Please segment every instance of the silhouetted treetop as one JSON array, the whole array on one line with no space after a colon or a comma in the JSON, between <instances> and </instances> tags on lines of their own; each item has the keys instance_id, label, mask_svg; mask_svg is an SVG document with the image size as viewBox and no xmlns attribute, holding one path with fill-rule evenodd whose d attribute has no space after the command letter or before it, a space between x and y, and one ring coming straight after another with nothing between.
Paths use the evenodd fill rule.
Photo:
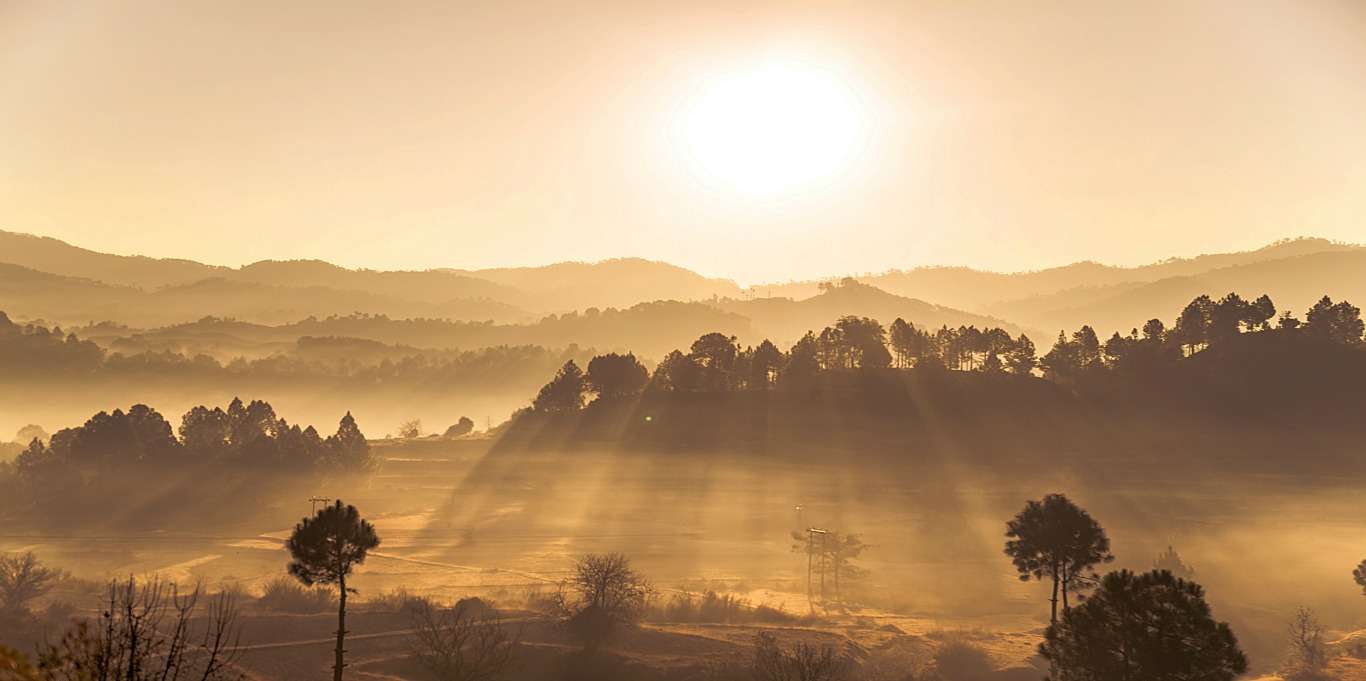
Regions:
<instances>
[{"instance_id":1,"label":"silhouetted treetop","mask_svg":"<svg viewBox=\"0 0 1366 681\"><path fill-rule=\"evenodd\" d=\"M549 413L575 411L582 407L584 399L585 379L582 371L574 361L570 360L563 365L550 382L543 386L533 402L532 408L536 411Z\"/></svg>"},{"instance_id":2,"label":"silhouetted treetop","mask_svg":"<svg viewBox=\"0 0 1366 681\"><path fill-rule=\"evenodd\" d=\"M643 364L632 354L621 355L614 353L596 356L590 360L585 378L586 387L596 393L600 399L615 399L634 395L643 391L649 379L649 375Z\"/></svg>"},{"instance_id":3,"label":"silhouetted treetop","mask_svg":"<svg viewBox=\"0 0 1366 681\"><path fill-rule=\"evenodd\" d=\"M1112 681L1123 679L1150 681L1230 681L1247 671L1247 660L1228 624L1215 621L1200 585L1175 577L1170 571L1158 570L1142 574L1122 570L1104 575L1096 592L1048 628L1039 652L1052 666L1051 681Z\"/></svg>"}]
</instances>

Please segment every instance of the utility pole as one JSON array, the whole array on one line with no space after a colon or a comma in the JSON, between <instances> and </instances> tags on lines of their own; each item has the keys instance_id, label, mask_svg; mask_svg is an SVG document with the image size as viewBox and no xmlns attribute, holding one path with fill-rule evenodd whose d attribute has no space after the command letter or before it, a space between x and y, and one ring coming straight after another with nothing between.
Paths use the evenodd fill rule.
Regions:
<instances>
[{"instance_id":1,"label":"utility pole","mask_svg":"<svg viewBox=\"0 0 1366 681\"><path fill-rule=\"evenodd\" d=\"M808 571L808 599L809 605L814 611L814 605L811 600L812 593L811 582L812 561L811 557L815 550L815 537L819 535L821 539L820 556L820 597L824 608L825 600L825 558L826 538L830 532L824 529L812 527L807 529Z\"/></svg>"},{"instance_id":2,"label":"utility pole","mask_svg":"<svg viewBox=\"0 0 1366 681\"><path fill-rule=\"evenodd\" d=\"M316 516L316 508L318 503L322 503L326 504L331 502L330 498L321 497L317 496L313 496L308 499L312 504L312 509L311 514Z\"/></svg>"}]
</instances>

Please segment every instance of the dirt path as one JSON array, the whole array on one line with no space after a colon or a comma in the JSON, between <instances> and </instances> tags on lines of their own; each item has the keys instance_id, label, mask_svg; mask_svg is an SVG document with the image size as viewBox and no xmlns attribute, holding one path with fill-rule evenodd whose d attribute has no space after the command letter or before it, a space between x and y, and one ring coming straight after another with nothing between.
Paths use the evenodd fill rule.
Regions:
<instances>
[{"instance_id":1,"label":"dirt path","mask_svg":"<svg viewBox=\"0 0 1366 681\"><path fill-rule=\"evenodd\" d=\"M336 637L332 637L280 642L265 643L242 645L235 648L234 652L248 652L256 650L265 650L326 644L335 645ZM361 634L348 634L345 640L350 641L406 636L414 634L417 630L413 628L401 629ZM534 617L523 617L501 620L502 624L516 624L540 621L545 619ZM522 643L526 645L554 645L552 644L538 644L527 642Z\"/></svg>"},{"instance_id":2,"label":"dirt path","mask_svg":"<svg viewBox=\"0 0 1366 681\"><path fill-rule=\"evenodd\" d=\"M323 638L294 641L254 644L239 646L233 650L237 652L247 652L257 650L264 650L326 644L335 645L336 637ZM415 629L410 628L406 629L361 634L351 634L347 636L347 641L382 638L409 635L416 633Z\"/></svg>"}]
</instances>

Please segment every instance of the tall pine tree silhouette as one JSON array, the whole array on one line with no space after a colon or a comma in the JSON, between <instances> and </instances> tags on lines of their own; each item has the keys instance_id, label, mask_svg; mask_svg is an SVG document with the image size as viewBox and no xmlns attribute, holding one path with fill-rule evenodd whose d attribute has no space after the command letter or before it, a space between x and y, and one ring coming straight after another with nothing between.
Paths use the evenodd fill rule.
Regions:
<instances>
[{"instance_id":1,"label":"tall pine tree silhouette","mask_svg":"<svg viewBox=\"0 0 1366 681\"><path fill-rule=\"evenodd\" d=\"M368 552L380 544L380 540L370 523L361 518L357 509L338 500L333 506L322 508L314 517L303 519L296 527L286 545L293 559L288 568L289 573L307 586L336 584L339 595L338 626L337 633L333 681L341 681L344 665L344 640L346 632L345 620L347 595L355 590L347 588L346 579L355 565L362 564Z\"/></svg>"}]
</instances>

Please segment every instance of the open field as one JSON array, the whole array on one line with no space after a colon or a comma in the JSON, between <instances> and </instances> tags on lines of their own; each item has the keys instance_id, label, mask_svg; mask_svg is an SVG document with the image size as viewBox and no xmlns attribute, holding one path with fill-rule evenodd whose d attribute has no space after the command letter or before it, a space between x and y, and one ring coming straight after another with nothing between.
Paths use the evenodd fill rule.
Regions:
<instances>
[{"instance_id":1,"label":"open field","mask_svg":"<svg viewBox=\"0 0 1366 681\"><path fill-rule=\"evenodd\" d=\"M380 445L384 466L364 488L346 491L345 498L372 519L383 541L354 578L361 601L401 589L447 601L475 595L514 610L553 590L584 553L622 551L655 584L661 598L713 590L800 615L808 613L805 558L792 550L791 530L811 524L860 534L871 546L861 562L867 577L841 587L849 610L819 610L820 619L789 626L785 635L832 637L852 643L866 653L933 644L949 636L972 636L1002 668L1028 666L1047 615L1046 586L1020 582L1001 551L1003 523L1027 498L1062 490L1090 509L1109 531L1119 567L1146 568L1168 544L1175 545L1206 587L1218 617L1230 620L1258 670L1271 670L1279 662L1285 619L1300 604L1312 606L1337 635L1366 626L1366 612L1348 574L1363 546L1356 483L1308 477L1225 476L1217 483L1194 479L1155 479L1140 466L1107 465L1104 478L1064 469L1030 479L888 464L873 474L843 465L724 455L673 457L657 454L492 452L478 440ZM167 579L258 593L264 583L285 573L283 539L311 504L305 498L280 500L273 524L199 532L157 531L127 535L6 535L0 549L29 550L87 580L158 573ZM333 615L270 615L247 605L242 665L265 679L328 667ZM636 664L672 668L743 655L758 629L751 626L655 622L617 648ZM349 620L354 668L369 678L404 678L408 625L401 616L362 606ZM570 647L573 643L533 612L525 612L526 641L538 645ZM82 596L58 591L50 598L75 602Z\"/></svg>"}]
</instances>

